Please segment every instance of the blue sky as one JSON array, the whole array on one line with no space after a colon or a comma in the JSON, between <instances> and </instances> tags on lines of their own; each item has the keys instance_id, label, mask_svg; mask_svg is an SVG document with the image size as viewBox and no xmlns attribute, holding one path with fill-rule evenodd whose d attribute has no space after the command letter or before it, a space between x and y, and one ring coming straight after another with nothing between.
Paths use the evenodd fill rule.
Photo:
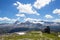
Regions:
<instances>
[{"instance_id":1,"label":"blue sky","mask_svg":"<svg viewBox=\"0 0 60 40\"><path fill-rule=\"evenodd\" d=\"M49 21L60 22L60 0L0 0L0 23L3 22L16 22L14 21L19 20L21 22L29 21L33 22L37 21L35 22L43 21L41 20L45 21Z\"/></svg>"}]
</instances>

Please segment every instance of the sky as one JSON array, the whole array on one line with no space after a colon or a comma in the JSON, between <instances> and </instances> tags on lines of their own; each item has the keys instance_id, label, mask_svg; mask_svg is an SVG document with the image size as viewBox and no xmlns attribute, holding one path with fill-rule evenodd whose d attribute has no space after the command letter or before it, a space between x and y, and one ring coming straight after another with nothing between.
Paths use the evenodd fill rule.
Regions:
<instances>
[{"instance_id":1,"label":"sky","mask_svg":"<svg viewBox=\"0 0 60 40\"><path fill-rule=\"evenodd\" d=\"M48 21L53 22L51 21L56 22L60 22L60 0L0 0L0 23L6 23L4 22L12 23L18 20L18 21L23 22L29 21L32 22L37 22L44 21Z\"/></svg>"}]
</instances>

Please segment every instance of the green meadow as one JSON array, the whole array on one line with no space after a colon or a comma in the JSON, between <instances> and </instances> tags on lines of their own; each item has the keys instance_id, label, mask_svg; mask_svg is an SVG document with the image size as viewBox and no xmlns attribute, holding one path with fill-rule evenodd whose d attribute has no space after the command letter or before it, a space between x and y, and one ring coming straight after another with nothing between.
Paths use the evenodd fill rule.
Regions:
<instances>
[{"instance_id":1,"label":"green meadow","mask_svg":"<svg viewBox=\"0 0 60 40\"><path fill-rule=\"evenodd\" d=\"M58 37L57 33L51 32L53 33L47 34L48 33L43 33L40 31L29 31L31 32L27 32L25 35L21 35L14 33L1 35L0 38L0 40L60 40L60 37Z\"/></svg>"}]
</instances>

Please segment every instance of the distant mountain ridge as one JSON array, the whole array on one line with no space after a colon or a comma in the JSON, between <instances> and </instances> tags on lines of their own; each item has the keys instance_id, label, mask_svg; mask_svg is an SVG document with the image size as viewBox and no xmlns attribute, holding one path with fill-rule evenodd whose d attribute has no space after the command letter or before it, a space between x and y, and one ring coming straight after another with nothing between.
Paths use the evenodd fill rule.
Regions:
<instances>
[{"instance_id":1,"label":"distant mountain ridge","mask_svg":"<svg viewBox=\"0 0 60 40\"><path fill-rule=\"evenodd\" d=\"M19 21L16 21L15 23L11 24L10 23L7 23L5 24L5 23L0 24L0 33L6 33L13 30L19 30L20 31L21 28L23 28L24 31L24 28L30 29L29 30L41 30L44 29L46 26L50 26L51 29L52 31L57 31L57 32L60 31L60 27L59 26L60 26L60 23L59 22L45 22L45 21L42 21L38 23L34 23L27 21L26 22L22 23L19 22ZM44 22L43 25L42 22ZM22 31L22 30L21 30ZM15 32L15 31L14 31Z\"/></svg>"}]
</instances>

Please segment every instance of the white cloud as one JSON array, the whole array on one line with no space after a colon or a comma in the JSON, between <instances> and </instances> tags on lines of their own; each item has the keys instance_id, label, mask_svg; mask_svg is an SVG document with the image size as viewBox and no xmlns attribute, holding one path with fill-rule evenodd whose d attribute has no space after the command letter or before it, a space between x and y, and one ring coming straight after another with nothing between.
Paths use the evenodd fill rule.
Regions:
<instances>
[{"instance_id":1,"label":"white cloud","mask_svg":"<svg viewBox=\"0 0 60 40\"><path fill-rule=\"evenodd\" d=\"M44 24L44 22L38 21L40 22L36 21L37 22L33 21L33 23L37 23Z\"/></svg>"},{"instance_id":2,"label":"white cloud","mask_svg":"<svg viewBox=\"0 0 60 40\"><path fill-rule=\"evenodd\" d=\"M11 23L15 22L17 19L11 19L7 17L0 17L0 21L2 22L6 22Z\"/></svg>"},{"instance_id":3,"label":"white cloud","mask_svg":"<svg viewBox=\"0 0 60 40\"><path fill-rule=\"evenodd\" d=\"M60 9L56 9L52 11L54 12L52 13L60 15Z\"/></svg>"},{"instance_id":4,"label":"white cloud","mask_svg":"<svg viewBox=\"0 0 60 40\"><path fill-rule=\"evenodd\" d=\"M53 16L46 14L48 15L45 15L46 18L53 18Z\"/></svg>"},{"instance_id":5,"label":"white cloud","mask_svg":"<svg viewBox=\"0 0 60 40\"><path fill-rule=\"evenodd\" d=\"M17 6L17 4L15 2L13 5Z\"/></svg>"},{"instance_id":6,"label":"white cloud","mask_svg":"<svg viewBox=\"0 0 60 40\"><path fill-rule=\"evenodd\" d=\"M40 19L28 18L23 19L26 21L42 21Z\"/></svg>"},{"instance_id":7,"label":"white cloud","mask_svg":"<svg viewBox=\"0 0 60 40\"><path fill-rule=\"evenodd\" d=\"M51 20L54 22L60 22L60 19L53 19L55 20Z\"/></svg>"},{"instance_id":8,"label":"white cloud","mask_svg":"<svg viewBox=\"0 0 60 40\"><path fill-rule=\"evenodd\" d=\"M25 17L25 14L16 14L16 16L21 17Z\"/></svg>"},{"instance_id":9,"label":"white cloud","mask_svg":"<svg viewBox=\"0 0 60 40\"><path fill-rule=\"evenodd\" d=\"M2 21L3 20L8 20L9 22L10 19L6 17L1 18L0 16L0 20Z\"/></svg>"},{"instance_id":10,"label":"white cloud","mask_svg":"<svg viewBox=\"0 0 60 40\"><path fill-rule=\"evenodd\" d=\"M44 24L44 22L41 22L41 19L37 19L31 18L26 18L23 20L28 21L33 23L37 23Z\"/></svg>"},{"instance_id":11,"label":"white cloud","mask_svg":"<svg viewBox=\"0 0 60 40\"><path fill-rule=\"evenodd\" d=\"M39 15L39 13L35 10L33 9L31 4L23 4L17 1L17 2L13 4L16 6L18 7L16 8L20 11L18 12L21 13L33 14Z\"/></svg>"},{"instance_id":12,"label":"white cloud","mask_svg":"<svg viewBox=\"0 0 60 40\"><path fill-rule=\"evenodd\" d=\"M40 9L45 6L49 4L52 0L36 0L36 1L33 6L38 9Z\"/></svg>"},{"instance_id":13,"label":"white cloud","mask_svg":"<svg viewBox=\"0 0 60 40\"><path fill-rule=\"evenodd\" d=\"M34 23L44 23L40 21L42 20L41 19L37 19L31 18L26 18L23 20L28 21Z\"/></svg>"}]
</instances>

